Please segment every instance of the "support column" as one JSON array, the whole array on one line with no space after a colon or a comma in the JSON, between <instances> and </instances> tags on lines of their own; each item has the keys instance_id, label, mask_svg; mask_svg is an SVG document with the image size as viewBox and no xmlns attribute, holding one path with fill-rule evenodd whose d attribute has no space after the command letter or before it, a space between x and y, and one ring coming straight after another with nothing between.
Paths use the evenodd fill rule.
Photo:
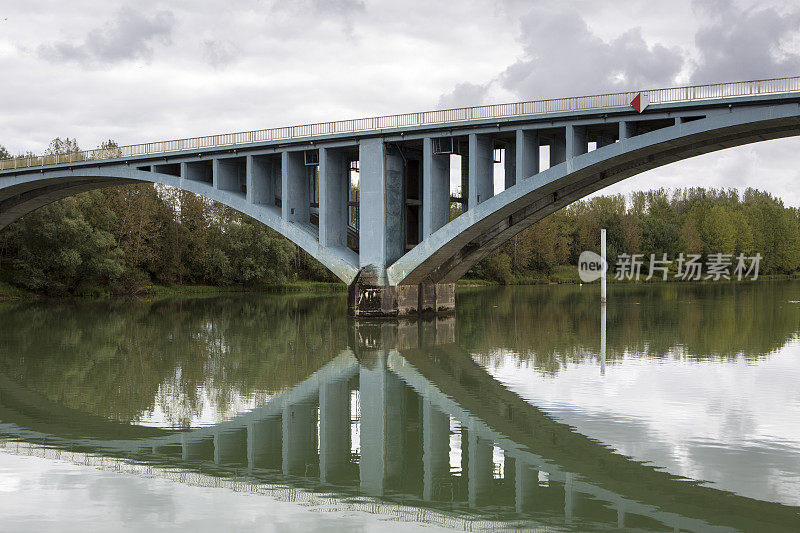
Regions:
<instances>
[{"instance_id":1,"label":"support column","mask_svg":"<svg viewBox=\"0 0 800 533\"><path fill-rule=\"evenodd\" d=\"M575 509L575 503L574 484L575 474L567 472L565 476L564 488L565 492L565 521L570 524L573 521Z\"/></svg>"},{"instance_id":2,"label":"support column","mask_svg":"<svg viewBox=\"0 0 800 533\"><path fill-rule=\"evenodd\" d=\"M433 140L427 136L423 141L423 192L422 196L423 208L423 240L449 222L450 180L450 154L433 154Z\"/></svg>"},{"instance_id":3,"label":"support column","mask_svg":"<svg viewBox=\"0 0 800 533\"><path fill-rule=\"evenodd\" d=\"M540 160L539 135L537 131L516 130L516 184L538 173L540 169Z\"/></svg>"},{"instance_id":4,"label":"support column","mask_svg":"<svg viewBox=\"0 0 800 533\"><path fill-rule=\"evenodd\" d=\"M450 423L449 416L437 409L428 399L423 399L423 465L424 469L423 488L423 499L430 501L436 499L437 493L437 488L441 482L449 477L449 455Z\"/></svg>"},{"instance_id":5,"label":"support column","mask_svg":"<svg viewBox=\"0 0 800 533\"><path fill-rule=\"evenodd\" d=\"M619 139L622 140L632 137L636 135L636 126L635 122L621 121L619 124Z\"/></svg>"},{"instance_id":6,"label":"support column","mask_svg":"<svg viewBox=\"0 0 800 533\"><path fill-rule=\"evenodd\" d=\"M477 436L475 431L468 431L469 440L468 451L469 460L468 473L468 497L470 507L475 507L481 505L491 491L493 479L493 458L492 454L493 450L492 441Z\"/></svg>"},{"instance_id":7,"label":"support column","mask_svg":"<svg viewBox=\"0 0 800 533\"><path fill-rule=\"evenodd\" d=\"M516 509L517 513L523 513L532 511L535 503L535 492L538 486L538 471L525 464L521 460L517 460L516 465L515 481Z\"/></svg>"},{"instance_id":8,"label":"support column","mask_svg":"<svg viewBox=\"0 0 800 533\"><path fill-rule=\"evenodd\" d=\"M331 380L320 385L319 400L319 410L320 422L319 426L320 448L320 480L324 482L330 482L342 477L346 472L350 459L350 392L347 380Z\"/></svg>"},{"instance_id":9,"label":"support column","mask_svg":"<svg viewBox=\"0 0 800 533\"><path fill-rule=\"evenodd\" d=\"M240 192L238 170L239 172L239 162L233 159L215 158L212 163L213 186L217 189L236 192Z\"/></svg>"},{"instance_id":10,"label":"support column","mask_svg":"<svg viewBox=\"0 0 800 533\"><path fill-rule=\"evenodd\" d=\"M516 141L507 144L504 149L504 190L508 189L516 184L517 177L516 164L517 164L516 157Z\"/></svg>"},{"instance_id":11,"label":"support column","mask_svg":"<svg viewBox=\"0 0 800 533\"><path fill-rule=\"evenodd\" d=\"M274 205L275 192L274 189L274 181L272 176L273 168L273 162L264 157L251 156L247 156L246 162L247 198L247 202L257 204Z\"/></svg>"},{"instance_id":12,"label":"support column","mask_svg":"<svg viewBox=\"0 0 800 533\"><path fill-rule=\"evenodd\" d=\"M227 464L238 463L245 464L247 461L247 434L245 428L222 431L217 431L214 435L214 462L217 464Z\"/></svg>"},{"instance_id":13,"label":"support column","mask_svg":"<svg viewBox=\"0 0 800 533\"><path fill-rule=\"evenodd\" d=\"M288 222L301 222L308 223L310 219L310 197L309 184L306 170L304 153L300 151L287 151L281 153L282 185L282 218Z\"/></svg>"},{"instance_id":14,"label":"support column","mask_svg":"<svg viewBox=\"0 0 800 533\"><path fill-rule=\"evenodd\" d=\"M469 134L469 145L468 149L469 157L468 165L469 175L469 198L468 196L469 209L472 209L480 203L485 201L493 196L493 141L491 137L486 135L473 134Z\"/></svg>"},{"instance_id":15,"label":"support column","mask_svg":"<svg viewBox=\"0 0 800 533\"><path fill-rule=\"evenodd\" d=\"M355 317L415 315L428 310L439 312L452 312L455 306L454 285L389 285L385 269L404 254L404 214L405 202L404 183L405 164L399 149L393 145L385 144L380 137L362 140L359 146L360 168L360 202L359 259L361 270L348 289L349 312Z\"/></svg>"},{"instance_id":16,"label":"support column","mask_svg":"<svg viewBox=\"0 0 800 533\"><path fill-rule=\"evenodd\" d=\"M588 137L586 128L581 126L577 126L569 124L566 128L566 146L567 156L570 158L579 156L588 152Z\"/></svg>"},{"instance_id":17,"label":"support column","mask_svg":"<svg viewBox=\"0 0 800 533\"><path fill-rule=\"evenodd\" d=\"M184 461L191 460L206 460L213 459L214 452L213 440L206 438L198 440L190 440L185 432L182 436L182 458Z\"/></svg>"},{"instance_id":18,"label":"support column","mask_svg":"<svg viewBox=\"0 0 800 533\"><path fill-rule=\"evenodd\" d=\"M319 201L319 241L322 246L347 246L346 226L347 216L347 203L349 183L349 163L345 154L334 149L321 148L319 156Z\"/></svg>"},{"instance_id":19,"label":"support column","mask_svg":"<svg viewBox=\"0 0 800 533\"><path fill-rule=\"evenodd\" d=\"M566 137L561 137L560 135L556 135L552 140L550 146L550 166L552 167L558 164L565 162L567 157Z\"/></svg>"},{"instance_id":20,"label":"support column","mask_svg":"<svg viewBox=\"0 0 800 533\"><path fill-rule=\"evenodd\" d=\"M252 422L248 425L247 437L248 469L261 468L281 469L282 465L282 424L280 416Z\"/></svg>"},{"instance_id":21,"label":"support column","mask_svg":"<svg viewBox=\"0 0 800 533\"><path fill-rule=\"evenodd\" d=\"M403 382L386 368L385 353L380 353L373 367L361 366L359 379L361 455L359 464L361 489L368 495L381 496L403 473L402 433L403 425Z\"/></svg>"},{"instance_id":22,"label":"support column","mask_svg":"<svg viewBox=\"0 0 800 533\"><path fill-rule=\"evenodd\" d=\"M296 475L305 476L308 466L312 461L317 449L316 434L316 407L309 401L286 406L283 411L282 422L282 470L285 475Z\"/></svg>"}]
</instances>

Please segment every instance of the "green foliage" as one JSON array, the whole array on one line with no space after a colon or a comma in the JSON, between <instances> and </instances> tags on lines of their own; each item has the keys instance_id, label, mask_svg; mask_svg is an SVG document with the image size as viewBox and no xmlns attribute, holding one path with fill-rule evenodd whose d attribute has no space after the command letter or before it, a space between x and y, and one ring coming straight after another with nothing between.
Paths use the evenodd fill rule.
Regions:
<instances>
[{"instance_id":1,"label":"green foliage","mask_svg":"<svg viewBox=\"0 0 800 533\"><path fill-rule=\"evenodd\" d=\"M468 273L468 277L478 277L502 283L517 283L546 278L553 279L553 274L566 264L576 265L579 254L586 249L599 252L600 228L607 228L608 261L613 265L619 253L644 254L643 273L648 270L651 253L660 259L664 253L672 260L681 252L705 254L719 253L752 256L759 252L763 257L760 267L761 274L790 274L800 270L800 216L797 209L785 207L780 200L764 192L748 188L741 197L735 190L688 188L670 192L664 189L632 193L629 198L619 195L598 197L576 203L547 217L521 232L485 259ZM510 258L511 273L505 267L506 257Z\"/></svg>"}]
</instances>

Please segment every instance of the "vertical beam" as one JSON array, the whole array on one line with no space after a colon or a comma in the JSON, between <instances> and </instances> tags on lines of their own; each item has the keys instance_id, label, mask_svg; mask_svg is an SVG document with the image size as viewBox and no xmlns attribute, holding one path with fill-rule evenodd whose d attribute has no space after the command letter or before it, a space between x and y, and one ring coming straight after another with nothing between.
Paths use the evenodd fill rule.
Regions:
<instances>
[{"instance_id":1,"label":"vertical beam","mask_svg":"<svg viewBox=\"0 0 800 533\"><path fill-rule=\"evenodd\" d=\"M470 188L469 179L469 153L463 153L460 157L461 169L461 189L462 209L462 213L469 209L469 192Z\"/></svg>"},{"instance_id":2,"label":"vertical beam","mask_svg":"<svg viewBox=\"0 0 800 533\"><path fill-rule=\"evenodd\" d=\"M282 425L280 416L270 418L251 422L248 426L247 435L247 446L248 468L251 470L255 468L281 468L282 438Z\"/></svg>"},{"instance_id":3,"label":"vertical beam","mask_svg":"<svg viewBox=\"0 0 800 533\"><path fill-rule=\"evenodd\" d=\"M403 473L402 421L403 413L403 385L398 377L385 368L385 354L379 354L378 359L373 368L361 367L359 379L361 456L359 466L362 491L370 495L379 496Z\"/></svg>"},{"instance_id":4,"label":"vertical beam","mask_svg":"<svg viewBox=\"0 0 800 533\"><path fill-rule=\"evenodd\" d=\"M332 481L343 475L350 460L350 391L346 380L332 380L320 384L319 401L319 409L320 423L319 427L320 447L320 479L324 482Z\"/></svg>"},{"instance_id":5,"label":"vertical beam","mask_svg":"<svg viewBox=\"0 0 800 533\"><path fill-rule=\"evenodd\" d=\"M567 523L571 523L574 517L575 507L575 501L574 486L575 474L567 472L565 476L564 488L565 492L565 520Z\"/></svg>"},{"instance_id":6,"label":"vertical beam","mask_svg":"<svg viewBox=\"0 0 800 533\"><path fill-rule=\"evenodd\" d=\"M284 406L282 421L282 470L285 475L305 475L307 466L311 462L316 451L316 408L310 401Z\"/></svg>"},{"instance_id":7,"label":"vertical beam","mask_svg":"<svg viewBox=\"0 0 800 533\"><path fill-rule=\"evenodd\" d=\"M489 199L493 194L493 142L491 137L486 135L473 134L469 134L469 145L468 149L469 157L468 165L469 173L469 209L472 209L480 203Z\"/></svg>"},{"instance_id":8,"label":"vertical beam","mask_svg":"<svg viewBox=\"0 0 800 533\"><path fill-rule=\"evenodd\" d=\"M567 157L566 142L566 137L562 137L559 135L555 135L552 140L550 146L550 166L552 167L558 164L565 162Z\"/></svg>"},{"instance_id":9,"label":"vertical beam","mask_svg":"<svg viewBox=\"0 0 800 533\"><path fill-rule=\"evenodd\" d=\"M242 428L224 431L218 431L214 433L214 463L219 464L246 463L247 438L246 429Z\"/></svg>"},{"instance_id":10,"label":"vertical beam","mask_svg":"<svg viewBox=\"0 0 800 533\"><path fill-rule=\"evenodd\" d=\"M224 158L215 158L212 163L213 175L213 184L216 189L229 191L240 192L238 176L238 161Z\"/></svg>"},{"instance_id":11,"label":"vertical beam","mask_svg":"<svg viewBox=\"0 0 800 533\"><path fill-rule=\"evenodd\" d=\"M422 239L426 238L443 226L449 221L450 156L446 154L433 154L433 140L427 136L423 141L423 189L422 193L423 211L422 221L423 225Z\"/></svg>"},{"instance_id":12,"label":"vertical beam","mask_svg":"<svg viewBox=\"0 0 800 533\"><path fill-rule=\"evenodd\" d=\"M482 438L475 433L474 429L468 432L469 441L468 450L469 461L468 474L468 498L470 507L475 507L482 504L486 497L490 492L492 487L493 477L492 473L493 467L493 458L492 454L493 450L492 441Z\"/></svg>"},{"instance_id":13,"label":"vertical beam","mask_svg":"<svg viewBox=\"0 0 800 533\"><path fill-rule=\"evenodd\" d=\"M423 399L423 466L424 470L423 481L423 498L429 501L436 498L436 486L449 476L449 433L450 421L448 415L438 410L428 399Z\"/></svg>"},{"instance_id":14,"label":"vertical beam","mask_svg":"<svg viewBox=\"0 0 800 533\"><path fill-rule=\"evenodd\" d=\"M319 157L319 201L319 241L322 246L346 246L347 194L349 178L349 167L347 159L343 152L321 147Z\"/></svg>"},{"instance_id":15,"label":"vertical beam","mask_svg":"<svg viewBox=\"0 0 800 533\"><path fill-rule=\"evenodd\" d=\"M506 144L504 151L504 190L514 186L516 183L517 177L516 164L517 166L516 149L516 140L515 142Z\"/></svg>"},{"instance_id":16,"label":"vertical beam","mask_svg":"<svg viewBox=\"0 0 800 533\"><path fill-rule=\"evenodd\" d=\"M535 131L517 130L516 135L516 183L520 182L524 179L531 177L539 172L540 164L539 133Z\"/></svg>"},{"instance_id":17,"label":"vertical beam","mask_svg":"<svg viewBox=\"0 0 800 533\"><path fill-rule=\"evenodd\" d=\"M282 174L282 218L288 222L310 222L310 198L309 183L306 171L304 153L300 151L286 151L281 154L282 160L281 164Z\"/></svg>"},{"instance_id":18,"label":"vertical beam","mask_svg":"<svg viewBox=\"0 0 800 533\"><path fill-rule=\"evenodd\" d=\"M515 483L515 489L516 511L522 513L531 511L535 502L535 492L538 486L538 471L525 464L521 460L517 460L516 464Z\"/></svg>"},{"instance_id":19,"label":"vertical beam","mask_svg":"<svg viewBox=\"0 0 800 533\"><path fill-rule=\"evenodd\" d=\"M636 134L636 126L635 122L625 121L620 121L619 126L619 139L622 140L632 137Z\"/></svg>"},{"instance_id":20,"label":"vertical beam","mask_svg":"<svg viewBox=\"0 0 800 533\"><path fill-rule=\"evenodd\" d=\"M360 266L363 268L371 265L377 267L379 274L383 275L385 268L404 254L403 229L404 192L403 179L404 166L402 158L397 147L385 145L382 138L369 138L361 141L359 145L360 171Z\"/></svg>"},{"instance_id":21,"label":"vertical beam","mask_svg":"<svg viewBox=\"0 0 800 533\"><path fill-rule=\"evenodd\" d=\"M273 162L266 158L262 157L247 156L246 163L247 195L248 203L274 205L274 201L275 193L274 188L275 184L273 178Z\"/></svg>"},{"instance_id":22,"label":"vertical beam","mask_svg":"<svg viewBox=\"0 0 800 533\"><path fill-rule=\"evenodd\" d=\"M585 127L568 124L566 127L566 146L567 156L570 158L584 154L588 152L588 135Z\"/></svg>"}]
</instances>

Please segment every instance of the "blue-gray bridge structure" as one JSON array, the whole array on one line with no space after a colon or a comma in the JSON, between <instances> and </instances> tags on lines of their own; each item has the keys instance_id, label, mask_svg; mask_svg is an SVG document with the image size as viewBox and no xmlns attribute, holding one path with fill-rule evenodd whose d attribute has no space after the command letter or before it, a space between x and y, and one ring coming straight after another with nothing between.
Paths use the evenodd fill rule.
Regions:
<instances>
[{"instance_id":1,"label":"blue-gray bridge structure","mask_svg":"<svg viewBox=\"0 0 800 533\"><path fill-rule=\"evenodd\" d=\"M125 183L151 182L180 188L225 204L270 226L309 253L349 286L349 308L355 316L389 316L454 310L454 282L485 256L524 229L558 209L621 180L676 161L735 146L800 134L800 77L783 78L523 102L369 118L125 146L119 148L0 161L0 228L48 203L83 191ZM451 196L451 159L461 158L461 195ZM637 94L649 105L640 112L629 104ZM451 203L461 203L460 215L451 220ZM358 171L358 194L351 188L351 175ZM495 194L496 177L504 190Z\"/></svg>"}]
</instances>

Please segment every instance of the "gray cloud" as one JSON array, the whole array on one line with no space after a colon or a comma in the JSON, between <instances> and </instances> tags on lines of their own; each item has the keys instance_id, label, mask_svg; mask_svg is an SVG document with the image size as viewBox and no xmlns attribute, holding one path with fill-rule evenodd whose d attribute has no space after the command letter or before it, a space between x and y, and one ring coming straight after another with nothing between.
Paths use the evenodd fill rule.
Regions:
<instances>
[{"instance_id":1,"label":"gray cloud","mask_svg":"<svg viewBox=\"0 0 800 533\"><path fill-rule=\"evenodd\" d=\"M483 104L486 98L488 91L488 85L475 84L468 82L463 82L456 85L452 91L441 96L438 101L437 108L442 109L475 106Z\"/></svg>"},{"instance_id":2,"label":"gray cloud","mask_svg":"<svg viewBox=\"0 0 800 533\"><path fill-rule=\"evenodd\" d=\"M699 53L699 60L692 77L693 82L704 83L797 75L800 71L800 55L784 49L782 45L800 32L800 7L779 13L775 7L742 9L728 0L717 0L710 2L694 2L697 13L710 20L696 32L695 43Z\"/></svg>"},{"instance_id":3,"label":"gray cloud","mask_svg":"<svg viewBox=\"0 0 800 533\"><path fill-rule=\"evenodd\" d=\"M237 46L229 40L207 40L202 42L202 54L205 61L215 69L220 69L228 66L236 59Z\"/></svg>"},{"instance_id":4,"label":"gray cloud","mask_svg":"<svg viewBox=\"0 0 800 533\"><path fill-rule=\"evenodd\" d=\"M524 99L584 94L623 90L627 88L670 85L683 68L684 55L680 48L657 44L649 45L644 39L640 28L629 29L613 40L604 40L593 33L579 13L573 11L549 12L537 9L528 13L521 21L521 41L523 45L523 56L504 71L498 78L501 86Z\"/></svg>"},{"instance_id":5,"label":"gray cloud","mask_svg":"<svg viewBox=\"0 0 800 533\"><path fill-rule=\"evenodd\" d=\"M73 61L87 65L104 64L137 59L149 59L153 54L153 43L170 44L175 20L173 13L169 11L158 11L149 17L130 7L123 7L118 10L113 19L103 26L91 30L82 42L77 43L61 41L41 45L36 49L39 56L51 62Z\"/></svg>"}]
</instances>

